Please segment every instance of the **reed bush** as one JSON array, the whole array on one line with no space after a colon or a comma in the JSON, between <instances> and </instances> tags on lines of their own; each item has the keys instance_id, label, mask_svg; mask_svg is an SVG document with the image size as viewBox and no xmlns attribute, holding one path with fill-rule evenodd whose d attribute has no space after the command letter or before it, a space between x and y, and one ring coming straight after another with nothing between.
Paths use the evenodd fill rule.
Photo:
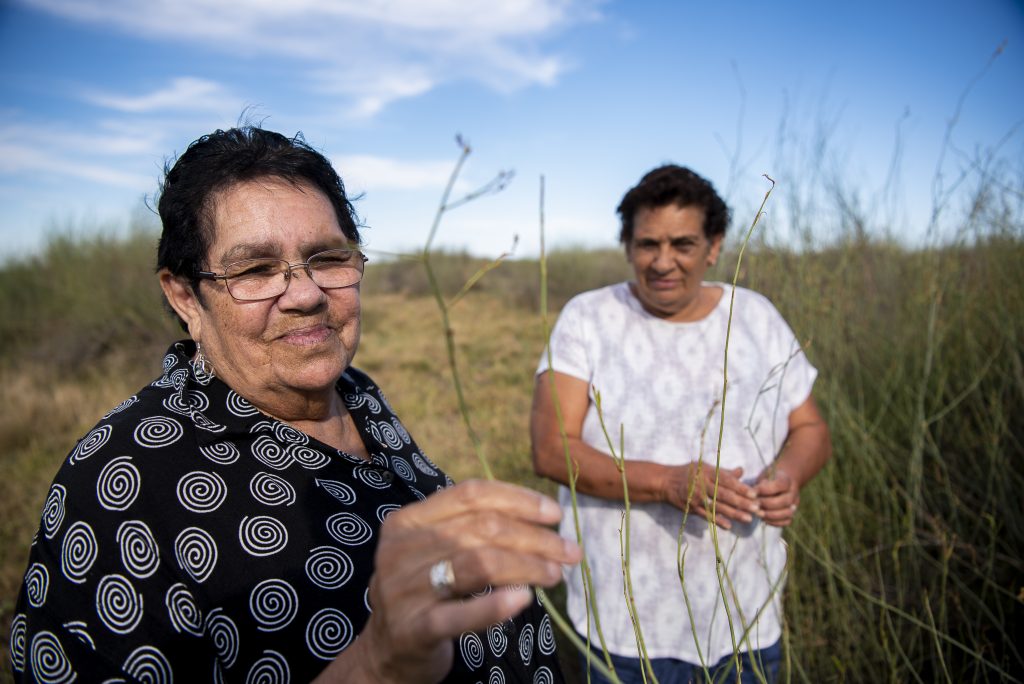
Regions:
<instances>
[{"instance_id":1,"label":"reed bush","mask_svg":"<svg viewBox=\"0 0 1024 684\"><path fill-rule=\"evenodd\" d=\"M1024 620L1024 306L1024 222L1003 222L987 234L938 247L911 249L883 240L853 239L808 251L761 244L747 252L741 283L769 295L807 346L808 355L821 372L815 393L832 430L836 456L804 493L800 513L788 534L792 560L786 598L787 676L796 681L1020 681L1024 663L1018 627ZM7 636L13 603L48 482L76 437L127 394L157 374L164 345L182 334L162 309L152 270L154 235L137 233L119 238L54 237L39 256L5 262L0 270L0 396L6 409L0 420L3 472L0 482L0 625L4 645L1 681L8 681ZM496 476L553 492L531 473L527 427L533 371L544 343L537 312L537 262L519 258L502 264L450 311L456 346L474 422ZM457 479L480 475L471 444L458 423L441 326L417 261L373 261L364 280L364 335L356 361L378 379L421 446ZM551 299L559 304L577 292L623 279L629 273L621 252L574 249L550 255ZM441 253L432 260L440 282L450 295L485 261L460 253ZM726 257L711 276L728 280L732 267Z\"/></svg>"}]
</instances>

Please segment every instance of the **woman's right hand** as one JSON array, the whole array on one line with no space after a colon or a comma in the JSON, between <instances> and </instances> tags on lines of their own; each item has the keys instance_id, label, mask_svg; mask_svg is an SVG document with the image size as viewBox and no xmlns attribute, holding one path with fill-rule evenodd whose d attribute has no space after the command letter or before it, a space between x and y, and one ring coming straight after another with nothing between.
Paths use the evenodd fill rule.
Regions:
<instances>
[{"instance_id":1,"label":"woman's right hand","mask_svg":"<svg viewBox=\"0 0 1024 684\"><path fill-rule=\"evenodd\" d=\"M714 522L724 529L730 529L733 521L750 522L753 515L761 515L756 489L740 481L743 469L719 470L716 502L712 505L715 492L715 466L704 463L692 462L687 465L672 467L665 488L667 501L678 508L708 519L713 508L715 514Z\"/></svg>"},{"instance_id":2,"label":"woman's right hand","mask_svg":"<svg viewBox=\"0 0 1024 684\"><path fill-rule=\"evenodd\" d=\"M534 598L527 585L552 586L561 581L563 564L575 564L583 557L580 548L548 527L560 521L561 509L553 500L528 489L501 482L467 481L433 495L424 501L404 507L388 516L381 528L369 596L372 613L359 638L324 671L317 681L438 682L451 670L454 654L452 640L463 632L480 630L519 614ZM442 561L450 561L454 579L447 597L431 585L431 569ZM492 586L488 593L470 597Z\"/></svg>"}]
</instances>

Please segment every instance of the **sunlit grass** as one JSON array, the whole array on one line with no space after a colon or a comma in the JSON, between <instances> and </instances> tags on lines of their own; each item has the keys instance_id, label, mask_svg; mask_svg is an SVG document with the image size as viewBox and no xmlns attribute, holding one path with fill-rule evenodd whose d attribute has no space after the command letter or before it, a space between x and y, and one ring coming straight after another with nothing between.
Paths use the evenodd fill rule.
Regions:
<instances>
[{"instance_id":1,"label":"sunlit grass","mask_svg":"<svg viewBox=\"0 0 1024 684\"><path fill-rule=\"evenodd\" d=\"M814 392L832 430L836 456L803 493L800 513L788 534L792 561L785 599L788 676L799 681L1006 681L1024 668L1014 628L1024 622L1024 410L1024 228L1017 222L992 223L989 234L943 248L908 250L885 241L853 240L802 253L759 245L746 253L740 282L769 296L793 327L821 374ZM0 398L5 408L0 417L0 612L4 649L3 680L8 679L7 633L14 599L47 486L65 454L96 419L156 374L165 344L182 334L162 310L151 267L155 237L141 233L118 239L55 238L40 257L6 264L0 270ZM555 486L531 474L527 419L535 369L545 339L538 313L538 264L520 259L500 265L450 311L467 399L495 476L552 492ZM369 268L364 284L364 332L356 363L376 378L423 449L457 480L481 474L452 392L442 325L415 261L376 261ZM575 292L623 279L629 273L621 253L566 250L549 255L549 295L555 309ZM449 297L487 260L440 253L433 256L434 269ZM727 281L734 265L725 258L711 277Z\"/></svg>"}]
</instances>

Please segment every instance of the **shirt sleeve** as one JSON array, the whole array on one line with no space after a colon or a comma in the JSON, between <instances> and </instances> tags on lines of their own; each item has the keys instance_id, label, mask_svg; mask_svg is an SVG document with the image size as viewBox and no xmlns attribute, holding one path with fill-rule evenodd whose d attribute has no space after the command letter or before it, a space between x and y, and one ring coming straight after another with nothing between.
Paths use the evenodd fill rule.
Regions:
<instances>
[{"instance_id":1,"label":"shirt sleeve","mask_svg":"<svg viewBox=\"0 0 1024 684\"><path fill-rule=\"evenodd\" d=\"M542 353L536 373L539 374L549 369L591 382L593 365L590 352L586 343L586 318L584 306L578 297L569 301L562 311L550 335L548 345Z\"/></svg>"},{"instance_id":2,"label":"shirt sleeve","mask_svg":"<svg viewBox=\"0 0 1024 684\"><path fill-rule=\"evenodd\" d=\"M783 405L787 407L787 414L799 407L810 397L818 372L808 359L805 352L806 342L800 341L777 309L769 303L771 314L769 318L770 335L774 348L774 357L780 360L777 369Z\"/></svg>"}]
</instances>

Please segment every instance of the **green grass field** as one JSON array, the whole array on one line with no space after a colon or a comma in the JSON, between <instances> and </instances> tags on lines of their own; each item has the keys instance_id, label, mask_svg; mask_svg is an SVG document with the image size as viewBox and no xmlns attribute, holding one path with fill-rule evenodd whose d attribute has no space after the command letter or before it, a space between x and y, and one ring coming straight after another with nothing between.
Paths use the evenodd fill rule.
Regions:
<instances>
[{"instance_id":1,"label":"green grass field","mask_svg":"<svg viewBox=\"0 0 1024 684\"><path fill-rule=\"evenodd\" d=\"M1011 681L1024 679L1024 648L1018 644L1024 617L1024 257L1024 227L1019 220L1000 223L980 237L942 248L907 250L881 240L857 239L798 254L761 245L746 253L740 282L769 296L794 328L821 374L814 392L832 430L835 452L832 462L803 493L800 514L787 534L793 563L785 600L787 678L807 682ZM103 413L157 374L163 349L181 333L161 308L152 267L154 236L138 231L126 238L54 238L39 257L5 263L0 271L0 397L6 410L0 413L0 630L3 641L2 682L9 679L7 635L14 601L49 480L74 442ZM451 311L458 361L473 418L496 476L551 492L555 487L531 474L527 428L534 368L543 345L536 260L504 262ZM440 319L418 262L372 263L364 282L364 333L355 363L375 376L422 447L457 480L482 474L456 407ZM550 296L555 308L579 291L626 278L629 272L619 251L568 251L550 255ZM483 262L462 254L439 254L434 262L444 289L452 294ZM733 266L726 257L710 277L729 281Z\"/></svg>"}]
</instances>

